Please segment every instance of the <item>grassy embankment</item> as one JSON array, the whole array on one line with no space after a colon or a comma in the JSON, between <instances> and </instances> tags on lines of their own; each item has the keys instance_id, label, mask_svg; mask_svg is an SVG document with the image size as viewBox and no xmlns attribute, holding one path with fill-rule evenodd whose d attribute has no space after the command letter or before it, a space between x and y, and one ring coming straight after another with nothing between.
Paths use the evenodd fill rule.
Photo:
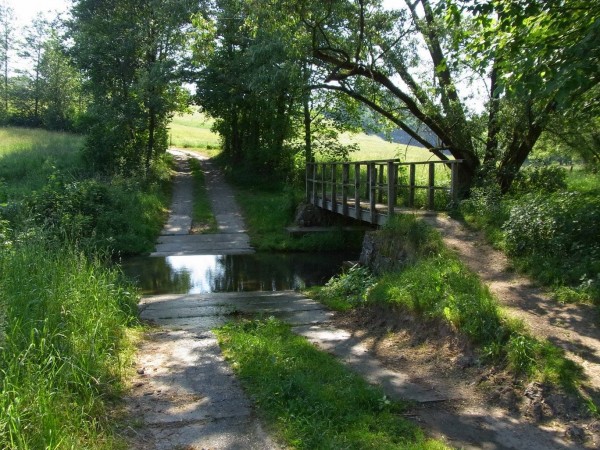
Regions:
<instances>
[{"instance_id":1,"label":"grassy embankment","mask_svg":"<svg viewBox=\"0 0 600 450\"><path fill-rule=\"evenodd\" d=\"M577 392L582 376L581 369L565 358L563 351L549 342L534 338L523 323L504 314L497 301L476 275L469 271L453 252L445 248L438 232L413 216L407 215L395 218L382 232L391 249L404 248L412 249L412 256L404 268L374 277L369 275L367 269L355 269L332 280L323 288L316 291L317 298L335 309L341 310L372 305L386 305L393 309L411 314L424 321L442 321L461 334L466 336L477 348L482 362L502 366L515 375L527 380L544 381L560 387L571 393Z\"/></svg>"},{"instance_id":2,"label":"grassy embankment","mask_svg":"<svg viewBox=\"0 0 600 450\"><path fill-rule=\"evenodd\" d=\"M116 269L107 267L108 255L116 251L123 254L147 250L162 222L166 197L160 189L165 176L153 180L109 179L91 177L78 156L83 139L73 135L18 128L0 128L0 309L2 313L0 340L0 447L10 449L65 448L112 449L126 447L114 431L114 400L121 392L123 376L129 370L135 332L137 293Z\"/></svg>"}]
</instances>

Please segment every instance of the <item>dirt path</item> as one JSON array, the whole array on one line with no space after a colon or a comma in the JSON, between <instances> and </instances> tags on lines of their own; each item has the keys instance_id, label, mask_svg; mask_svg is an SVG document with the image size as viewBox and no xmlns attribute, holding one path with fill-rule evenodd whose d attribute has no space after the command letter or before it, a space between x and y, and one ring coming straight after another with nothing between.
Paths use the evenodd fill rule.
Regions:
<instances>
[{"instance_id":1,"label":"dirt path","mask_svg":"<svg viewBox=\"0 0 600 450\"><path fill-rule=\"evenodd\" d=\"M504 254L491 248L479 233L467 230L456 221L442 216L437 216L424 219L440 231L447 246L456 251L460 258L471 270L479 275L509 314L523 320L534 335L549 340L566 351L569 358L581 365L587 378L585 390L590 397L600 401L600 333L598 311L594 306L582 304L560 304L553 300L544 290L537 287L528 279L511 271L509 262Z\"/></svg>"}]
</instances>

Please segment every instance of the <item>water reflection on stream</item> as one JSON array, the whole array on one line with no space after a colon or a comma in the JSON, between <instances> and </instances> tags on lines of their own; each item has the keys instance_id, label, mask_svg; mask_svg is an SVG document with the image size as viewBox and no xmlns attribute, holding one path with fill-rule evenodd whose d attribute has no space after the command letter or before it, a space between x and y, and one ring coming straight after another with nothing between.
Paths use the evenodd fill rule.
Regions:
<instances>
[{"instance_id":1,"label":"water reflection on stream","mask_svg":"<svg viewBox=\"0 0 600 450\"><path fill-rule=\"evenodd\" d=\"M124 272L137 281L144 295L151 295L171 293L200 293L254 291L277 291L303 288L318 284L323 284L330 278L341 271L343 262L358 259L356 254L261 254L246 255L199 255L156 257L138 257L122 262Z\"/></svg>"}]
</instances>

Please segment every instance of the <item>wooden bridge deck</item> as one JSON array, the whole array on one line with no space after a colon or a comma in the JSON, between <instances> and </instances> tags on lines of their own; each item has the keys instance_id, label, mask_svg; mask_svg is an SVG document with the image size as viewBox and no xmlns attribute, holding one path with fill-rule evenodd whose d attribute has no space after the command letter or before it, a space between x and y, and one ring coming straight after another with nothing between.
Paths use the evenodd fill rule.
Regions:
<instances>
[{"instance_id":1,"label":"wooden bridge deck","mask_svg":"<svg viewBox=\"0 0 600 450\"><path fill-rule=\"evenodd\" d=\"M306 197L308 202L326 210L362 221L377 225L384 225L391 215L403 213L431 214L435 210L444 209L458 199L458 174L459 160L418 162L401 162L397 160L376 160L378 161L309 163L306 172ZM422 172L417 176L419 168Z\"/></svg>"}]
</instances>

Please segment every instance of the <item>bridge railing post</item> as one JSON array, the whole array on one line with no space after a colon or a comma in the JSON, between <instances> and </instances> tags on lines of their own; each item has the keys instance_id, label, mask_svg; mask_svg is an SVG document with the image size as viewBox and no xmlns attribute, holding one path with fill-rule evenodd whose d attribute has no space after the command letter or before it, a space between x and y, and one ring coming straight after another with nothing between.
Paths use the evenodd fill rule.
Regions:
<instances>
[{"instance_id":1,"label":"bridge railing post","mask_svg":"<svg viewBox=\"0 0 600 450\"><path fill-rule=\"evenodd\" d=\"M310 177L312 173L312 163L308 162L306 163L305 172L305 201L308 203L312 202L311 201L311 187L310 183L311 183Z\"/></svg>"},{"instance_id":2,"label":"bridge railing post","mask_svg":"<svg viewBox=\"0 0 600 450\"><path fill-rule=\"evenodd\" d=\"M429 167L428 188L428 209L433 211L435 200L435 163L429 163Z\"/></svg>"},{"instance_id":3,"label":"bridge railing post","mask_svg":"<svg viewBox=\"0 0 600 450\"><path fill-rule=\"evenodd\" d=\"M321 167L321 181L320 179L321 185L321 207L325 209L327 195L325 177L326 168L326 164L322 162Z\"/></svg>"},{"instance_id":4,"label":"bridge railing post","mask_svg":"<svg viewBox=\"0 0 600 450\"><path fill-rule=\"evenodd\" d=\"M361 220L360 194L360 182L361 172L360 163L354 163L354 181L355 193L354 191L355 217L356 219Z\"/></svg>"},{"instance_id":5,"label":"bridge railing post","mask_svg":"<svg viewBox=\"0 0 600 450\"><path fill-rule=\"evenodd\" d=\"M387 176L388 180L387 193L388 218L390 218L394 215L395 211L396 201L396 186L397 164L390 160L387 164Z\"/></svg>"},{"instance_id":6,"label":"bridge railing post","mask_svg":"<svg viewBox=\"0 0 600 450\"><path fill-rule=\"evenodd\" d=\"M331 163L331 196L332 208L331 210L335 213L339 212L338 211L337 188L337 169L338 163Z\"/></svg>"},{"instance_id":7,"label":"bridge railing post","mask_svg":"<svg viewBox=\"0 0 600 450\"><path fill-rule=\"evenodd\" d=\"M369 183L369 200L370 222L375 225L377 222L376 214L377 214L376 208L377 192L377 166L373 163L368 163Z\"/></svg>"},{"instance_id":8,"label":"bridge railing post","mask_svg":"<svg viewBox=\"0 0 600 450\"><path fill-rule=\"evenodd\" d=\"M348 216L348 194L349 172L349 163L343 163L342 166L342 213L344 216Z\"/></svg>"},{"instance_id":9,"label":"bridge railing post","mask_svg":"<svg viewBox=\"0 0 600 450\"><path fill-rule=\"evenodd\" d=\"M416 169L416 165L414 164L410 164L409 167L409 191L408 206L412 208L413 206L414 208L415 198L415 187Z\"/></svg>"}]
</instances>

